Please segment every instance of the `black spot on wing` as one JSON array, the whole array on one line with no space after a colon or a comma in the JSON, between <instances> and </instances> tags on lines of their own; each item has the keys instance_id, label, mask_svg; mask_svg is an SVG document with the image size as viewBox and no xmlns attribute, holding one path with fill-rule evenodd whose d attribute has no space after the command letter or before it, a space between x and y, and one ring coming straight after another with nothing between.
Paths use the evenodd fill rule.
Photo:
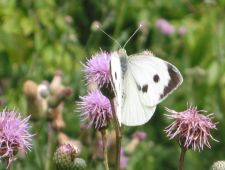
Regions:
<instances>
[{"instance_id":1,"label":"black spot on wing","mask_svg":"<svg viewBox=\"0 0 225 170\"><path fill-rule=\"evenodd\" d=\"M179 75L173 68L170 64L167 64L168 71L170 78L168 85L164 88L164 90L163 94L160 95L160 99L161 99L167 95L169 93L175 88L176 88L180 81L180 79Z\"/></svg>"},{"instance_id":2,"label":"black spot on wing","mask_svg":"<svg viewBox=\"0 0 225 170\"><path fill-rule=\"evenodd\" d=\"M148 89L148 85L146 84L147 85L143 85L142 90L143 93L147 93Z\"/></svg>"},{"instance_id":3,"label":"black spot on wing","mask_svg":"<svg viewBox=\"0 0 225 170\"><path fill-rule=\"evenodd\" d=\"M153 79L155 83L158 83L160 79L158 75L156 75L158 74L154 75Z\"/></svg>"}]
</instances>

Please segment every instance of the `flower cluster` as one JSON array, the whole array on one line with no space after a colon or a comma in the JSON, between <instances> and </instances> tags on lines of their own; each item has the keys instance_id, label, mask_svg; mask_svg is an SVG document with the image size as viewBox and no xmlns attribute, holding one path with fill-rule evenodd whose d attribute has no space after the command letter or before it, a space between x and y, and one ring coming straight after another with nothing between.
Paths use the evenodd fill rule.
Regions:
<instances>
[{"instance_id":1,"label":"flower cluster","mask_svg":"<svg viewBox=\"0 0 225 170\"><path fill-rule=\"evenodd\" d=\"M195 107L190 107L186 110L181 112L177 112L173 110L166 108L166 110L173 114L167 115L166 114L167 117L174 120L174 122L167 127L166 127L165 131L170 140L174 138L178 139L180 145L185 148L188 149L190 148L194 150L198 149L199 151L203 149L204 145L205 145L210 148L210 145L208 139L210 138L216 141L212 136L210 133L211 128L212 129L216 129L216 125L212 122L211 117L212 119L212 113L207 116L198 113L202 112L204 111L200 111Z\"/></svg>"},{"instance_id":2,"label":"flower cluster","mask_svg":"<svg viewBox=\"0 0 225 170\"><path fill-rule=\"evenodd\" d=\"M26 151L31 149L31 144L32 136L29 132L30 125L29 127L28 122L30 116L29 116L23 119L22 118L17 112L13 111L9 111L5 109L3 112L0 112L0 157L9 159L9 163L10 163L17 152L21 151L22 152L26 152Z\"/></svg>"},{"instance_id":3,"label":"flower cluster","mask_svg":"<svg viewBox=\"0 0 225 170\"><path fill-rule=\"evenodd\" d=\"M88 84L97 84L98 88L102 89L101 90L101 91L96 89L91 92L89 92L86 96L80 97L81 101L79 102L78 103L78 109L81 113L81 118L84 120L88 119L89 121L88 125L93 126L97 129L99 129L107 126L111 118L112 118L111 107L109 99L104 96L106 94L104 94L107 90L111 89L110 80L110 60L111 54L106 52L101 52L101 53L94 55L91 59L87 60L87 63L83 66L85 67L84 71L86 80L87 80Z\"/></svg>"}]
</instances>

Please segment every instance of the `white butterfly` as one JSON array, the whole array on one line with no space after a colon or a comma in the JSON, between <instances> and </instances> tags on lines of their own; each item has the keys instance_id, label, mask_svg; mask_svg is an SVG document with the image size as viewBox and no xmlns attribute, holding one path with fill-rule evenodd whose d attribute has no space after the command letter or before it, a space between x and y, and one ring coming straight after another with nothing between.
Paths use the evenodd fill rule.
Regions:
<instances>
[{"instance_id":1,"label":"white butterfly","mask_svg":"<svg viewBox=\"0 0 225 170\"><path fill-rule=\"evenodd\" d=\"M116 111L118 118L119 122L125 125L132 126L142 125L148 121L152 116L156 109L156 105L166 98L172 92L181 84L183 80L182 76L179 71L174 65L156 57L149 51L145 51L141 53L135 54L128 57L124 49L121 49L117 52L113 52L111 56L110 66L111 78L112 85L114 89L115 95L115 103Z\"/></svg>"}]
</instances>

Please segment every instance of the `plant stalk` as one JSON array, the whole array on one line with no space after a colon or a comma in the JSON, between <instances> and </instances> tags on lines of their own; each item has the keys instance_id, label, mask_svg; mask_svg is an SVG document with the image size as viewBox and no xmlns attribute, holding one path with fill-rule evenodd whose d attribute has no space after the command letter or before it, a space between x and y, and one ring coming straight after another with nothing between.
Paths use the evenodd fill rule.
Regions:
<instances>
[{"instance_id":1,"label":"plant stalk","mask_svg":"<svg viewBox=\"0 0 225 170\"><path fill-rule=\"evenodd\" d=\"M10 158L7 158L6 161L6 170L10 170L11 169L10 164Z\"/></svg>"},{"instance_id":2,"label":"plant stalk","mask_svg":"<svg viewBox=\"0 0 225 170\"><path fill-rule=\"evenodd\" d=\"M185 148L181 146L181 151L179 161L179 165L178 170L183 170L184 166L184 161L186 150Z\"/></svg>"},{"instance_id":3,"label":"plant stalk","mask_svg":"<svg viewBox=\"0 0 225 170\"><path fill-rule=\"evenodd\" d=\"M105 170L109 170L108 162L108 158L107 145L107 138L106 131L107 130L103 129L101 130L100 130L102 137L103 150L104 164Z\"/></svg>"},{"instance_id":4,"label":"plant stalk","mask_svg":"<svg viewBox=\"0 0 225 170\"><path fill-rule=\"evenodd\" d=\"M114 103L112 99L110 99L111 109L112 107L113 120L116 133L116 166L115 170L119 170L120 168L120 156L121 144L121 140L122 138L120 126L115 110Z\"/></svg>"},{"instance_id":5,"label":"plant stalk","mask_svg":"<svg viewBox=\"0 0 225 170\"><path fill-rule=\"evenodd\" d=\"M50 165L52 150L53 135L53 130L51 122L48 122L48 138L47 149L46 158L47 156L45 166L45 170L49 170L50 169Z\"/></svg>"}]
</instances>

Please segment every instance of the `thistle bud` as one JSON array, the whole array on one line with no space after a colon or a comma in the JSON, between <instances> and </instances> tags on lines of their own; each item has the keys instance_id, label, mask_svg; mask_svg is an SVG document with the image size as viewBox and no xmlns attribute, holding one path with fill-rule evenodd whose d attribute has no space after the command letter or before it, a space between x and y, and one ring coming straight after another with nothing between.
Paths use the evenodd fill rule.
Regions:
<instances>
[{"instance_id":1,"label":"thistle bud","mask_svg":"<svg viewBox=\"0 0 225 170\"><path fill-rule=\"evenodd\" d=\"M225 161L218 161L214 162L211 168L211 170L225 170Z\"/></svg>"},{"instance_id":2,"label":"thistle bud","mask_svg":"<svg viewBox=\"0 0 225 170\"><path fill-rule=\"evenodd\" d=\"M60 146L56 151L54 155L54 161L56 165L57 170L76 170L76 168L74 162L75 159L78 153L78 148L77 148L74 146L70 144L64 144Z\"/></svg>"},{"instance_id":3,"label":"thistle bud","mask_svg":"<svg viewBox=\"0 0 225 170\"><path fill-rule=\"evenodd\" d=\"M34 82L30 80L28 80L24 83L23 88L23 90L25 95L29 100L33 100L37 98L38 85Z\"/></svg>"},{"instance_id":4,"label":"thistle bud","mask_svg":"<svg viewBox=\"0 0 225 170\"><path fill-rule=\"evenodd\" d=\"M30 113L32 114L31 118L33 119L31 120L37 120L46 118L47 107L47 103L45 99L42 97L42 93L47 93L47 87L43 84L41 84L39 85L34 82L30 80L28 80L24 83L23 88L23 90L27 100L27 107L28 113Z\"/></svg>"},{"instance_id":5,"label":"thistle bud","mask_svg":"<svg viewBox=\"0 0 225 170\"><path fill-rule=\"evenodd\" d=\"M87 165L86 164L85 160L84 160L80 158L76 158L74 161L74 165L76 170L85 170Z\"/></svg>"}]
</instances>

